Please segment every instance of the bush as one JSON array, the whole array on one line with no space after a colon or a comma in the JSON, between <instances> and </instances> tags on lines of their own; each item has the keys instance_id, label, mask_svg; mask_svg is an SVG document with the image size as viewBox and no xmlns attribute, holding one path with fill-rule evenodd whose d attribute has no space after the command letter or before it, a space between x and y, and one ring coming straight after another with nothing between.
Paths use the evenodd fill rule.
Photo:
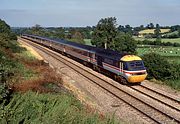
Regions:
<instances>
[{"instance_id":1,"label":"bush","mask_svg":"<svg viewBox=\"0 0 180 124\"><path fill-rule=\"evenodd\" d=\"M149 79L153 78L161 80L174 79L175 79L179 78L179 74L180 72L178 72L177 67L176 67L171 64L164 58L158 54L152 53L148 53L150 54L146 54L142 56L142 57L144 61L145 67L147 68L148 76Z\"/></svg>"}]
</instances>

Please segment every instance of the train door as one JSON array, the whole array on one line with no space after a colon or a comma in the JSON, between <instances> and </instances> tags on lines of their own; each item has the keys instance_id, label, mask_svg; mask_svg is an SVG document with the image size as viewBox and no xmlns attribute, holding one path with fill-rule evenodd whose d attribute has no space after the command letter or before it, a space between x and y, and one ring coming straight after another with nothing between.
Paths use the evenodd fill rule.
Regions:
<instances>
[{"instance_id":1,"label":"train door","mask_svg":"<svg viewBox=\"0 0 180 124\"><path fill-rule=\"evenodd\" d=\"M90 53L90 57L91 63L95 63L94 64L96 63L95 53Z\"/></svg>"},{"instance_id":2,"label":"train door","mask_svg":"<svg viewBox=\"0 0 180 124\"><path fill-rule=\"evenodd\" d=\"M103 67L102 62L102 57L101 56L97 56L97 65Z\"/></svg>"},{"instance_id":3,"label":"train door","mask_svg":"<svg viewBox=\"0 0 180 124\"><path fill-rule=\"evenodd\" d=\"M123 62L120 62L120 71L122 74L123 70Z\"/></svg>"}]
</instances>

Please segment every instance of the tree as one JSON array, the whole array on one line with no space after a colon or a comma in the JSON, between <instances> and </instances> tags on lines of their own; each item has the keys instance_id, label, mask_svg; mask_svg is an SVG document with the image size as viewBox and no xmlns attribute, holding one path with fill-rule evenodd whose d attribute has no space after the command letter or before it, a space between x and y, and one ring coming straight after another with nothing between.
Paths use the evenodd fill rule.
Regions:
<instances>
[{"instance_id":1,"label":"tree","mask_svg":"<svg viewBox=\"0 0 180 124\"><path fill-rule=\"evenodd\" d=\"M157 38L161 38L160 33L161 32L159 24L156 24L156 30L155 28L154 33L156 37Z\"/></svg>"},{"instance_id":2,"label":"tree","mask_svg":"<svg viewBox=\"0 0 180 124\"><path fill-rule=\"evenodd\" d=\"M4 21L0 19L0 37L1 41L0 42L3 41L16 40L17 39L15 33L12 32L10 26Z\"/></svg>"},{"instance_id":3,"label":"tree","mask_svg":"<svg viewBox=\"0 0 180 124\"><path fill-rule=\"evenodd\" d=\"M133 28L129 25L125 25L125 33L127 33L131 35L132 35L133 31L132 30Z\"/></svg>"},{"instance_id":4,"label":"tree","mask_svg":"<svg viewBox=\"0 0 180 124\"><path fill-rule=\"evenodd\" d=\"M123 32L125 31L125 27L123 25L119 25L118 27L118 31Z\"/></svg>"},{"instance_id":5,"label":"tree","mask_svg":"<svg viewBox=\"0 0 180 124\"><path fill-rule=\"evenodd\" d=\"M92 44L98 46L96 47L101 47L106 49L109 48L110 48L110 43L112 43L115 39L117 35L117 30L116 26L117 26L116 22L116 18L114 17L107 17L109 18L102 19L99 21L92 35Z\"/></svg>"},{"instance_id":6,"label":"tree","mask_svg":"<svg viewBox=\"0 0 180 124\"><path fill-rule=\"evenodd\" d=\"M84 38L81 32L80 32L76 30L75 29L72 33L71 39L75 42L79 43L84 44Z\"/></svg>"},{"instance_id":7,"label":"tree","mask_svg":"<svg viewBox=\"0 0 180 124\"><path fill-rule=\"evenodd\" d=\"M43 28L38 24L36 24L36 25L27 30L25 33L30 34L42 36L46 36L47 34L44 29L45 28Z\"/></svg>"},{"instance_id":8,"label":"tree","mask_svg":"<svg viewBox=\"0 0 180 124\"><path fill-rule=\"evenodd\" d=\"M133 34L133 29L132 31L133 28L129 25L124 25L126 26L119 25L118 30L121 32L127 33L131 35Z\"/></svg>"},{"instance_id":9,"label":"tree","mask_svg":"<svg viewBox=\"0 0 180 124\"><path fill-rule=\"evenodd\" d=\"M154 24L152 23L149 24L150 28L150 29L154 29Z\"/></svg>"},{"instance_id":10,"label":"tree","mask_svg":"<svg viewBox=\"0 0 180 124\"><path fill-rule=\"evenodd\" d=\"M118 34L116 38L112 44L111 42L111 49L121 52L124 51L130 53L136 54L136 50L137 46L136 42L132 37L130 34L126 34L122 32L118 33Z\"/></svg>"},{"instance_id":11,"label":"tree","mask_svg":"<svg viewBox=\"0 0 180 124\"><path fill-rule=\"evenodd\" d=\"M180 38L180 28L178 28L178 35Z\"/></svg>"},{"instance_id":12,"label":"tree","mask_svg":"<svg viewBox=\"0 0 180 124\"><path fill-rule=\"evenodd\" d=\"M61 27L57 28L55 28L54 33L55 31L54 36L55 38L59 38L64 39L65 37L65 30Z\"/></svg>"},{"instance_id":13,"label":"tree","mask_svg":"<svg viewBox=\"0 0 180 124\"><path fill-rule=\"evenodd\" d=\"M132 31L132 27L131 29L130 25L122 26L116 27L116 18L111 18L113 17L109 18L101 19L98 23L98 24L94 30L93 35L91 36L93 36L92 40L92 44L98 46L96 47L100 47L114 50L122 52L123 51L130 53L136 53L136 48L137 46L135 41L132 37L130 33L127 32ZM124 32L118 32L118 28L120 30L124 30Z\"/></svg>"},{"instance_id":14,"label":"tree","mask_svg":"<svg viewBox=\"0 0 180 124\"><path fill-rule=\"evenodd\" d=\"M7 34L11 32L10 26L7 24L6 23L6 22L0 19L0 33L7 33Z\"/></svg>"}]
</instances>

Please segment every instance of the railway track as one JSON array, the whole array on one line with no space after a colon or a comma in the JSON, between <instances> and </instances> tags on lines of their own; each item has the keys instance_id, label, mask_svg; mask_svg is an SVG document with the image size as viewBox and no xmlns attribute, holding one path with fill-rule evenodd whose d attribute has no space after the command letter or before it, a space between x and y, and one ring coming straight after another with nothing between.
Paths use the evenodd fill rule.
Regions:
<instances>
[{"instance_id":1,"label":"railway track","mask_svg":"<svg viewBox=\"0 0 180 124\"><path fill-rule=\"evenodd\" d=\"M148 97L157 101L171 108L172 109L177 110L175 111L180 112L180 102L179 98L168 94L165 92L158 89L156 89L152 87L142 84L141 85L131 86L129 87L136 91L141 93Z\"/></svg>"},{"instance_id":2,"label":"railway track","mask_svg":"<svg viewBox=\"0 0 180 124\"><path fill-rule=\"evenodd\" d=\"M28 43L36 48L41 50L50 56L51 56L62 63L66 65L77 72L81 75L86 78L90 81L96 84L103 89L107 91L117 98L123 101L127 104L141 113L147 118L151 120L151 123L157 123L161 124L164 123L180 123L180 114L179 109L177 110L170 110L173 109L168 106L167 105L163 108L157 104L158 105L155 105L153 104L160 101L152 102L151 101L153 100L146 99L140 95L139 95L133 91L133 92L131 87L124 86L117 83L107 81L88 71L82 67L73 63L73 62L66 59L64 59L64 57L53 51L36 44L28 41ZM27 40L25 40L26 41L27 43Z\"/></svg>"}]
</instances>

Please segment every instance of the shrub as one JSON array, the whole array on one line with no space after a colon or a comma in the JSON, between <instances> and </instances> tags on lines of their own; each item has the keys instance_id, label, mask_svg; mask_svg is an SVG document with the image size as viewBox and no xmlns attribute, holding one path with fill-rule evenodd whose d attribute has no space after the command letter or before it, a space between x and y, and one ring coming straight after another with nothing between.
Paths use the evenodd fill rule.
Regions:
<instances>
[{"instance_id":1,"label":"shrub","mask_svg":"<svg viewBox=\"0 0 180 124\"><path fill-rule=\"evenodd\" d=\"M152 53L148 53L150 54L146 54L142 56L142 57L144 61L144 63L147 69L148 74L148 78L153 78L161 80L172 79L176 78L178 77L174 75L174 72L176 72L176 68L170 64L167 60L158 54Z\"/></svg>"}]
</instances>

